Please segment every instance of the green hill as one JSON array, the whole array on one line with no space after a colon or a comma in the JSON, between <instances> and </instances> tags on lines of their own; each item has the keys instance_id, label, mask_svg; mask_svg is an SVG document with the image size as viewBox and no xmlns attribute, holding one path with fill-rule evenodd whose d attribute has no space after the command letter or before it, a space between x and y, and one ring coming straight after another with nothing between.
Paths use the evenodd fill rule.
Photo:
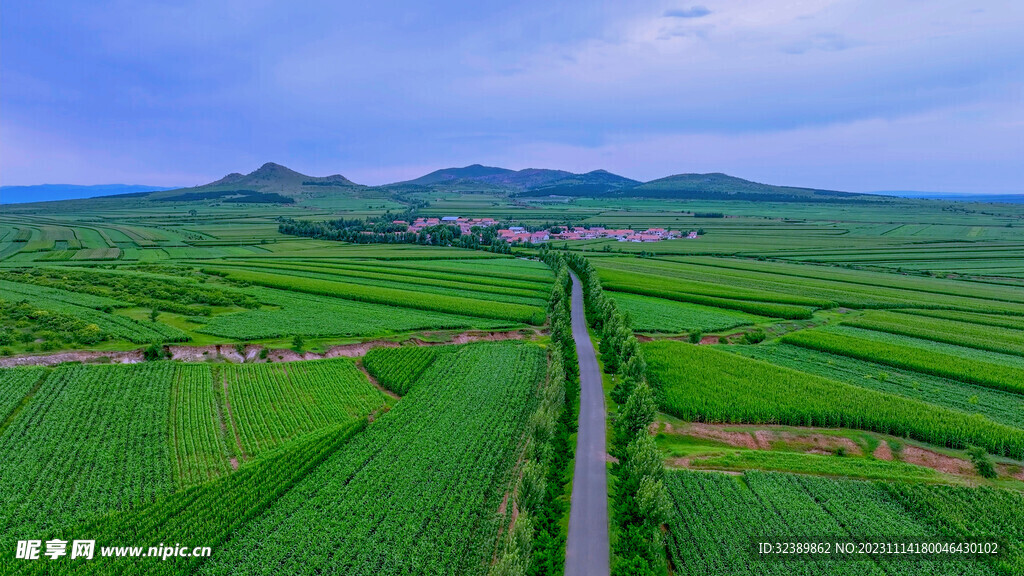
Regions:
<instances>
[{"instance_id":1,"label":"green hill","mask_svg":"<svg viewBox=\"0 0 1024 576\"><path fill-rule=\"evenodd\" d=\"M313 177L305 175L278 164L269 162L249 174L232 173L214 182L200 186L153 193L148 195L148 199L154 201L184 202L217 200L224 202L259 203L294 203L297 198L305 193L321 191L326 188L354 189L361 187L339 174L323 177Z\"/></svg>"},{"instance_id":2,"label":"green hill","mask_svg":"<svg viewBox=\"0 0 1024 576\"><path fill-rule=\"evenodd\" d=\"M766 201L842 201L847 202L851 201L878 200L884 198L879 196L846 192L794 187L769 185L750 181L720 173L707 174L679 174L647 182L622 191L620 195L642 197L684 199L710 199Z\"/></svg>"}]
</instances>

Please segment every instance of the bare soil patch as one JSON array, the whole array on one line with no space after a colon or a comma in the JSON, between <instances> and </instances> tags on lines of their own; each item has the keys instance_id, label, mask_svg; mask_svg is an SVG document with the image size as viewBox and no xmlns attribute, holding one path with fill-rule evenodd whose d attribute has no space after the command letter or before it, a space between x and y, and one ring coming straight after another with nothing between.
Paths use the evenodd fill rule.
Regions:
<instances>
[{"instance_id":1,"label":"bare soil patch","mask_svg":"<svg viewBox=\"0 0 1024 576\"><path fill-rule=\"evenodd\" d=\"M681 431L681 433L692 436L720 441L732 446L742 447L752 449L759 449L758 443L752 435L746 432L729 431L720 426L701 423L693 423L687 428Z\"/></svg>"},{"instance_id":2,"label":"bare soil patch","mask_svg":"<svg viewBox=\"0 0 1024 576\"><path fill-rule=\"evenodd\" d=\"M357 361L356 364L357 368L366 376L369 382L384 394L394 399L400 399L401 397L394 392L382 386L365 368L362 361Z\"/></svg>"},{"instance_id":3,"label":"bare soil patch","mask_svg":"<svg viewBox=\"0 0 1024 576\"><path fill-rule=\"evenodd\" d=\"M888 443L883 441L878 446L873 453L873 455L876 459L888 461L892 461L894 457L892 450Z\"/></svg>"},{"instance_id":4,"label":"bare soil patch","mask_svg":"<svg viewBox=\"0 0 1024 576\"><path fill-rule=\"evenodd\" d=\"M51 366L67 362L98 362L120 364L131 364L143 362L144 358L142 350L98 352L100 351L71 351L45 355L25 355L0 358L0 367L33 366Z\"/></svg>"},{"instance_id":5,"label":"bare soil patch","mask_svg":"<svg viewBox=\"0 0 1024 576\"><path fill-rule=\"evenodd\" d=\"M430 346L529 338L539 332L524 329L515 331L491 332L472 331L460 333L439 341L427 341L413 336L402 342L387 340L377 340L334 346L322 354L311 352L298 353L291 349L266 349L266 359L260 357L265 347L253 344L245 345L241 351L233 344L200 346L172 345L164 347L171 355L171 359L186 362L224 361L234 363L288 362L339 357L363 357L370 349L378 347L397 347L403 345ZM137 350L104 352L100 351L71 351L45 355L25 355L0 358L0 367L31 366L51 366L67 362L132 364L145 361L142 348Z\"/></svg>"},{"instance_id":6,"label":"bare soil patch","mask_svg":"<svg viewBox=\"0 0 1024 576\"><path fill-rule=\"evenodd\" d=\"M720 336L705 336L700 339L699 345L709 345L718 344L720 341Z\"/></svg>"},{"instance_id":7,"label":"bare soil patch","mask_svg":"<svg viewBox=\"0 0 1024 576\"><path fill-rule=\"evenodd\" d=\"M959 475L975 475L974 466L970 461L945 455L912 445L905 445L901 451L901 460L907 463L928 467L944 473Z\"/></svg>"},{"instance_id":8,"label":"bare soil patch","mask_svg":"<svg viewBox=\"0 0 1024 576\"><path fill-rule=\"evenodd\" d=\"M863 455L861 447L852 440L845 437L815 434L800 435L788 432L774 434L775 439L783 441L789 446L794 447L807 446L807 451L819 451L815 453L835 454L840 448L850 455ZM759 430L755 435L762 434Z\"/></svg>"}]
</instances>

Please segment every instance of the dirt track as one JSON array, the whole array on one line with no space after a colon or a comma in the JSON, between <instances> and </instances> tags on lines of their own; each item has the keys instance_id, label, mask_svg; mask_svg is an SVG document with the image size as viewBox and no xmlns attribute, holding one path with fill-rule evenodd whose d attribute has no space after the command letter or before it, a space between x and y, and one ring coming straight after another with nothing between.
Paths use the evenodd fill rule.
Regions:
<instances>
[{"instance_id":1,"label":"dirt track","mask_svg":"<svg viewBox=\"0 0 1024 576\"><path fill-rule=\"evenodd\" d=\"M403 345L428 346L528 338L536 334L531 330L518 331L492 332L471 331L460 333L442 341L425 341L418 337L411 337L404 341L376 340L330 347L323 353L305 352L300 354L290 349L267 349L267 359L261 359L260 355L265 347L260 345L245 345L241 352L232 344L200 346L170 345L164 348L171 353L171 359L186 362L218 361L236 363L286 362L341 357L360 357L374 347L397 347ZM67 362L127 364L141 363L145 360L142 349L126 351L71 351L45 355L28 355L0 358L0 367L33 366L52 366Z\"/></svg>"}]
</instances>

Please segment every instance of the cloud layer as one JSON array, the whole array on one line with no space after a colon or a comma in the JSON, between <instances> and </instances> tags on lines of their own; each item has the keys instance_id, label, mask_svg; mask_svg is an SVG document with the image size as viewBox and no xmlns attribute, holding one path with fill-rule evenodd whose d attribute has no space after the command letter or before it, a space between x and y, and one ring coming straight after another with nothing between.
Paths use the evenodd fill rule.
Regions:
<instances>
[{"instance_id":1,"label":"cloud layer","mask_svg":"<svg viewBox=\"0 0 1024 576\"><path fill-rule=\"evenodd\" d=\"M193 185L273 160L310 174L342 173L365 184L395 181L443 166L485 162L511 167L606 168L640 180L686 171L723 171L772 182L859 191L894 188L978 192L1024 192L1022 89L1024 82L1024 11L1012 0L986 2L982 11L955 0L794 0L785 4L735 0L693 5L651 1L631 3L446 1L431 4L397 0L363 3L253 1L156 3L109 1L86 4L42 1L5 6L0 33L0 180L3 184L136 182L157 185Z\"/></svg>"}]
</instances>

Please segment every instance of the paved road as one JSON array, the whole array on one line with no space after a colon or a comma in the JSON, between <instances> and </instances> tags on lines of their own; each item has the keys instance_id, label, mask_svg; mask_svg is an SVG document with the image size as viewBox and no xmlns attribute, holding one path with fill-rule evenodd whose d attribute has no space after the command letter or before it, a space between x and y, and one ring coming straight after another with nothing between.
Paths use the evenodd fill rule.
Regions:
<instances>
[{"instance_id":1,"label":"paved road","mask_svg":"<svg viewBox=\"0 0 1024 576\"><path fill-rule=\"evenodd\" d=\"M579 424L566 556L565 576L608 576L610 558L607 502L606 433L604 397L601 375L592 343L589 337L584 312L583 295L580 280L572 274L572 329L579 361L581 390Z\"/></svg>"}]
</instances>

